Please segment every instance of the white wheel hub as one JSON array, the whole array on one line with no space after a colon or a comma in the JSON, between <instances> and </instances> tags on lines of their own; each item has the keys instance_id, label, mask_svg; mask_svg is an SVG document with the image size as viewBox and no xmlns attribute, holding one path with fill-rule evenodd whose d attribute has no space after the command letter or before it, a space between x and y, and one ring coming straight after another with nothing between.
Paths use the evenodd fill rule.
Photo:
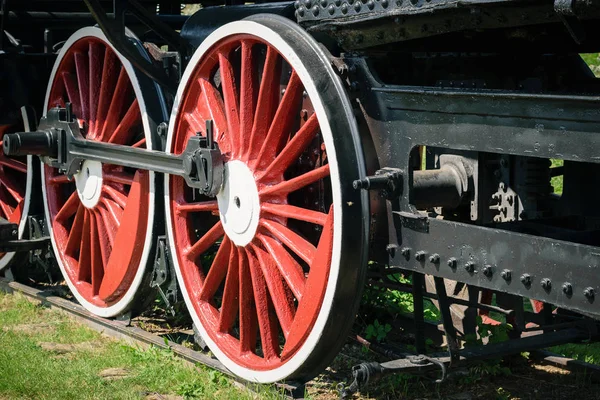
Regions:
<instances>
[{"instance_id":1,"label":"white wheel hub","mask_svg":"<svg viewBox=\"0 0 600 400\"><path fill-rule=\"evenodd\" d=\"M217 194L217 198L220 216L221 221L226 234L237 246L244 246L249 243L254 237L259 223L260 207L260 202L254 176L246 164L240 161L234 160L225 164L224 169L224 182L221 191Z\"/></svg>"},{"instance_id":2,"label":"white wheel hub","mask_svg":"<svg viewBox=\"0 0 600 400\"><path fill-rule=\"evenodd\" d=\"M83 205L88 208L91 208L95 207L99 200L101 194L103 181L102 172L102 164L97 161L87 160L83 162L80 172L74 175L78 195Z\"/></svg>"}]
</instances>

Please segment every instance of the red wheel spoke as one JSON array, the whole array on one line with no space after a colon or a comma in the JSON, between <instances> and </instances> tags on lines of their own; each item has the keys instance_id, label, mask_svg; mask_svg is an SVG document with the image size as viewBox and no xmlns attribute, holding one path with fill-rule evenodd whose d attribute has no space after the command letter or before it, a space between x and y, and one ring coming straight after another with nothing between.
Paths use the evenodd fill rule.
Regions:
<instances>
[{"instance_id":1,"label":"red wheel spoke","mask_svg":"<svg viewBox=\"0 0 600 400\"><path fill-rule=\"evenodd\" d=\"M70 229L67 240L65 248L65 253L74 256L76 252L79 248L81 241L84 224L85 207L81 204L79 204L75 217L74 221Z\"/></svg>"},{"instance_id":2,"label":"red wheel spoke","mask_svg":"<svg viewBox=\"0 0 600 400\"><path fill-rule=\"evenodd\" d=\"M189 124L189 129L193 132L191 133L195 134L199 132L204 132L205 134L205 122L201 121L198 114L194 112L190 112L192 113L185 113L183 117L185 121Z\"/></svg>"},{"instance_id":3,"label":"red wheel spoke","mask_svg":"<svg viewBox=\"0 0 600 400\"><path fill-rule=\"evenodd\" d=\"M80 281L91 282L91 255L90 236L91 232L90 227L90 213L86 208L84 211L84 221L81 235L80 246L80 250L78 264L78 280Z\"/></svg>"},{"instance_id":4,"label":"red wheel spoke","mask_svg":"<svg viewBox=\"0 0 600 400\"><path fill-rule=\"evenodd\" d=\"M256 348L257 334L258 324L253 292L252 278L250 272L248 260L243 250L238 250L239 268L239 319L240 341L240 353L254 352Z\"/></svg>"},{"instance_id":5,"label":"red wheel spoke","mask_svg":"<svg viewBox=\"0 0 600 400\"><path fill-rule=\"evenodd\" d=\"M104 191L109 197L109 198L113 200L123 209L126 207L127 201L127 196L120 192L114 188L108 185L103 185L102 188Z\"/></svg>"},{"instance_id":6,"label":"red wheel spoke","mask_svg":"<svg viewBox=\"0 0 600 400\"><path fill-rule=\"evenodd\" d=\"M258 237L275 261L275 265L278 267L281 274L287 283L289 287L298 301L302 300L305 284L305 276L302 268L298 263L277 240L266 235L259 234Z\"/></svg>"},{"instance_id":7,"label":"red wheel spoke","mask_svg":"<svg viewBox=\"0 0 600 400\"><path fill-rule=\"evenodd\" d=\"M14 181L12 178L5 174L0 174L0 184L1 184L5 187L8 192L17 202L21 202L23 200L23 196L21 194L17 189L19 187Z\"/></svg>"},{"instance_id":8,"label":"red wheel spoke","mask_svg":"<svg viewBox=\"0 0 600 400\"><path fill-rule=\"evenodd\" d=\"M108 112L117 81L120 75L119 71L121 67L116 54L107 46L105 51L101 82L100 92L97 109L96 118L96 129L95 127L96 138L103 131Z\"/></svg>"},{"instance_id":9,"label":"red wheel spoke","mask_svg":"<svg viewBox=\"0 0 600 400\"><path fill-rule=\"evenodd\" d=\"M268 359L277 358L279 345L277 325L275 318L271 317L272 304L267 294L265 280L260 267L259 262L255 255L250 251L246 249L246 255L248 258L249 263L257 315L264 358Z\"/></svg>"},{"instance_id":10,"label":"red wheel spoke","mask_svg":"<svg viewBox=\"0 0 600 400\"><path fill-rule=\"evenodd\" d=\"M97 208L99 214L98 223L102 225L102 230L105 236L108 241L108 248L112 249L114 245L114 237L120 225L119 221L113 212L109 211L103 203L102 205ZM122 210L116 206L114 206L120 213Z\"/></svg>"},{"instance_id":11,"label":"red wheel spoke","mask_svg":"<svg viewBox=\"0 0 600 400\"><path fill-rule=\"evenodd\" d=\"M3 190L0 190L0 208L2 212L4 215L5 219L9 220L10 216L13 214L14 210L8 203L9 201L6 194L5 194Z\"/></svg>"},{"instance_id":12,"label":"red wheel spoke","mask_svg":"<svg viewBox=\"0 0 600 400\"><path fill-rule=\"evenodd\" d=\"M233 156L240 150L239 114L238 105L239 104L238 91L236 87L234 71L232 66L226 55L220 52L219 56L220 74L224 100L226 119L227 117L228 134Z\"/></svg>"},{"instance_id":13,"label":"red wheel spoke","mask_svg":"<svg viewBox=\"0 0 600 400\"><path fill-rule=\"evenodd\" d=\"M288 228L275 221L268 220L263 218L260 222L262 226L269 230L272 234L289 248L307 263L310 265L314 258L316 249L312 244Z\"/></svg>"},{"instance_id":14,"label":"red wheel spoke","mask_svg":"<svg viewBox=\"0 0 600 400\"><path fill-rule=\"evenodd\" d=\"M73 192L55 216L55 220L60 223L65 221L76 213L80 202L77 192Z\"/></svg>"},{"instance_id":15,"label":"red wheel spoke","mask_svg":"<svg viewBox=\"0 0 600 400\"><path fill-rule=\"evenodd\" d=\"M77 80L75 75L71 73L63 72L62 77L69 101L72 105L73 111L76 117L80 118L82 114L81 113L80 97L79 90L77 84Z\"/></svg>"},{"instance_id":16,"label":"red wheel spoke","mask_svg":"<svg viewBox=\"0 0 600 400\"><path fill-rule=\"evenodd\" d=\"M100 239L98 234L98 230L96 222L96 218L93 212L89 212L90 226L90 239L91 241L90 246L91 276L92 292L95 296L98 294L104 273L104 269L100 245Z\"/></svg>"},{"instance_id":17,"label":"red wheel spoke","mask_svg":"<svg viewBox=\"0 0 600 400\"><path fill-rule=\"evenodd\" d=\"M75 52L74 57L77 75L78 87L79 95L80 99L81 115L78 115L78 118L82 119L89 124L89 100L90 96L89 87L89 74L88 57L86 54L79 52Z\"/></svg>"},{"instance_id":18,"label":"red wheel spoke","mask_svg":"<svg viewBox=\"0 0 600 400\"><path fill-rule=\"evenodd\" d=\"M141 123L141 118L140 109L136 98L129 108L125 115L108 140L109 143L122 144L120 145L128 144L136 134L134 128Z\"/></svg>"},{"instance_id":19,"label":"red wheel spoke","mask_svg":"<svg viewBox=\"0 0 600 400\"><path fill-rule=\"evenodd\" d=\"M263 175L264 176L282 175L288 167L298 160L300 156L307 148L314 138L319 129L319 124L316 115L314 112L302 127L292 138L265 171Z\"/></svg>"},{"instance_id":20,"label":"red wheel spoke","mask_svg":"<svg viewBox=\"0 0 600 400\"><path fill-rule=\"evenodd\" d=\"M203 283L200 295L201 300L206 301L212 298L219 288L221 282L225 279L228 268L228 259L230 251L230 241L225 237L219 248L210 268Z\"/></svg>"},{"instance_id":21,"label":"red wheel spoke","mask_svg":"<svg viewBox=\"0 0 600 400\"><path fill-rule=\"evenodd\" d=\"M48 183L54 185L58 185L73 182L71 181L70 181L66 175L60 174L59 175L55 175L51 177L48 179Z\"/></svg>"},{"instance_id":22,"label":"red wheel spoke","mask_svg":"<svg viewBox=\"0 0 600 400\"><path fill-rule=\"evenodd\" d=\"M130 82L124 67L121 67L118 79L111 99L110 104L104 125L99 140L104 142L110 138L120 122L120 118L131 87Z\"/></svg>"},{"instance_id":23,"label":"red wheel spoke","mask_svg":"<svg viewBox=\"0 0 600 400\"><path fill-rule=\"evenodd\" d=\"M229 246L230 248L229 262L223 296L219 319L219 326L218 328L220 332L229 332L232 328L238 313L239 307L239 268L238 251L236 246Z\"/></svg>"},{"instance_id":24,"label":"red wheel spoke","mask_svg":"<svg viewBox=\"0 0 600 400\"><path fill-rule=\"evenodd\" d=\"M234 147L230 137L231 133L227 129L227 120L225 114L223 101L219 93L210 82L204 79L200 79L200 84L203 96L199 101L205 103L198 106L201 110L205 104L210 114L209 116L204 116L205 119L211 119L214 124L214 133L215 137L220 144L221 141L221 137L224 133L227 138L229 144L229 148Z\"/></svg>"},{"instance_id":25,"label":"red wheel spoke","mask_svg":"<svg viewBox=\"0 0 600 400\"><path fill-rule=\"evenodd\" d=\"M293 324L290 330L290 335L287 340L282 352L282 358L286 357L294 351L306 337L310 331L305 328L312 325L316 319L327 285L323 283L328 281L333 248L333 212L331 207L328 215L328 219L324 227L316 252L316 256L311 266L305 289L307 293L311 293L311 296L305 296L299 303Z\"/></svg>"},{"instance_id":26,"label":"red wheel spoke","mask_svg":"<svg viewBox=\"0 0 600 400\"><path fill-rule=\"evenodd\" d=\"M104 218L105 221L110 228L115 230L119 227L123 212L123 209L114 201L108 198L103 198L101 197L100 201L102 205L101 209L103 209L107 212L103 215L107 218Z\"/></svg>"},{"instance_id":27,"label":"red wheel spoke","mask_svg":"<svg viewBox=\"0 0 600 400\"><path fill-rule=\"evenodd\" d=\"M181 214L197 212L209 212L218 211L218 204L216 200L214 201L210 201L191 203L180 204L176 203L175 207L178 214Z\"/></svg>"},{"instance_id":28,"label":"red wheel spoke","mask_svg":"<svg viewBox=\"0 0 600 400\"><path fill-rule=\"evenodd\" d=\"M280 273L275 261L270 254L266 252L257 246L251 246L258 259L261 271L268 288L271 300L272 301L281 327L285 337L288 337L294 317L295 310L292 296L290 291L286 289L283 278Z\"/></svg>"},{"instance_id":29,"label":"red wheel spoke","mask_svg":"<svg viewBox=\"0 0 600 400\"><path fill-rule=\"evenodd\" d=\"M23 173L27 173L27 165L24 163L20 161L13 159L7 157L3 155L0 155L0 165Z\"/></svg>"},{"instance_id":30,"label":"red wheel spoke","mask_svg":"<svg viewBox=\"0 0 600 400\"><path fill-rule=\"evenodd\" d=\"M183 250L183 254L190 260L195 260L199 255L203 253L211 246L221 237L224 235L224 230L220 221L219 221L203 236L195 243L190 247Z\"/></svg>"},{"instance_id":31,"label":"red wheel spoke","mask_svg":"<svg viewBox=\"0 0 600 400\"><path fill-rule=\"evenodd\" d=\"M111 236L113 233L107 231L106 224L104 221L104 217L100 210L101 209L99 206L94 214L96 221L96 225L98 241L99 248L101 253L102 263L103 266L107 265L111 250L113 242Z\"/></svg>"},{"instance_id":32,"label":"red wheel spoke","mask_svg":"<svg viewBox=\"0 0 600 400\"><path fill-rule=\"evenodd\" d=\"M134 175L128 172L115 170L111 170L109 171L103 172L102 179L112 182L130 186L132 183Z\"/></svg>"},{"instance_id":33,"label":"red wheel spoke","mask_svg":"<svg viewBox=\"0 0 600 400\"><path fill-rule=\"evenodd\" d=\"M105 51L104 46L96 42L89 42L89 96L88 100L89 108L89 131L92 137L96 136L97 123L96 119L98 110L98 101L100 94L102 79L102 69L104 53Z\"/></svg>"},{"instance_id":34,"label":"red wheel spoke","mask_svg":"<svg viewBox=\"0 0 600 400\"><path fill-rule=\"evenodd\" d=\"M146 140L147 139L143 138L131 146L131 147L140 148L145 148L146 146Z\"/></svg>"},{"instance_id":35,"label":"red wheel spoke","mask_svg":"<svg viewBox=\"0 0 600 400\"><path fill-rule=\"evenodd\" d=\"M249 148L254 118L254 111L256 107L257 87L256 76L254 72L252 48L253 44L245 39L241 44L240 93L240 124L239 143L241 151L245 154Z\"/></svg>"},{"instance_id":36,"label":"red wheel spoke","mask_svg":"<svg viewBox=\"0 0 600 400\"><path fill-rule=\"evenodd\" d=\"M284 195L295 191L305 187L330 175L329 166L328 164L301 175L275 185L267 187L260 192L261 197L275 195Z\"/></svg>"},{"instance_id":37,"label":"red wheel spoke","mask_svg":"<svg viewBox=\"0 0 600 400\"><path fill-rule=\"evenodd\" d=\"M300 101L302 100L303 86L301 81L297 74L293 71L280 104L273 120L258 156L258 159L261 165L265 166L269 164L287 141L292 128L292 125L296 119L299 109Z\"/></svg>"},{"instance_id":38,"label":"red wheel spoke","mask_svg":"<svg viewBox=\"0 0 600 400\"><path fill-rule=\"evenodd\" d=\"M304 208L289 205L264 202L261 206L261 209L265 212L286 218L290 218L307 222L323 226L327 218L327 214L320 212Z\"/></svg>"},{"instance_id":39,"label":"red wheel spoke","mask_svg":"<svg viewBox=\"0 0 600 400\"><path fill-rule=\"evenodd\" d=\"M261 80L258 97L257 104L249 147L248 156L251 160L257 158L258 153L272 121L279 103L279 89L282 64L282 60L276 50L271 47L268 47Z\"/></svg>"}]
</instances>

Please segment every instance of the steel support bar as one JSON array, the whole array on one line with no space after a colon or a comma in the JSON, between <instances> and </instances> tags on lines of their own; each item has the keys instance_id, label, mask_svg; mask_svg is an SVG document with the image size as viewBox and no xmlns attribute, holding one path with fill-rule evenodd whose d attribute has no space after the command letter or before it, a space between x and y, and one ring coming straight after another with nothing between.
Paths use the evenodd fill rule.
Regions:
<instances>
[{"instance_id":1,"label":"steel support bar","mask_svg":"<svg viewBox=\"0 0 600 400\"><path fill-rule=\"evenodd\" d=\"M390 265L442 277L477 286L539 300L585 314L596 316L600 316L600 300L595 283L600 275L600 253L597 247L526 234L444 220L429 218L422 219L420 226L411 225L408 218L403 218L403 213L393 212L396 227L402 235L403 245L418 251L439 255L441 263L437 264L397 255L390 257ZM566 293L560 288L568 275L572 289L572 293ZM554 283L551 288L545 288L540 284L544 278ZM506 269L511 270L511 279L503 278L501 272ZM448 265L448 260L455 260L454 267ZM485 266L489 267L487 275L482 272Z\"/></svg>"},{"instance_id":2,"label":"steel support bar","mask_svg":"<svg viewBox=\"0 0 600 400\"><path fill-rule=\"evenodd\" d=\"M183 176L185 175L185 170L183 164L183 156L174 155L159 151L134 148L130 146L118 145L83 139L78 139L71 142L69 152L74 157L110 164L152 171L162 173Z\"/></svg>"}]
</instances>

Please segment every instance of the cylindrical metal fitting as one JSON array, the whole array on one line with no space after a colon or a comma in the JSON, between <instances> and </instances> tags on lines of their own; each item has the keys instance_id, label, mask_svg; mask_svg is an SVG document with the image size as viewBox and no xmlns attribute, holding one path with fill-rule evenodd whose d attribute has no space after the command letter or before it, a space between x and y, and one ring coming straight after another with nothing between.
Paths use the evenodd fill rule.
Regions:
<instances>
[{"instance_id":1,"label":"cylindrical metal fitting","mask_svg":"<svg viewBox=\"0 0 600 400\"><path fill-rule=\"evenodd\" d=\"M453 164L448 163L443 165L440 169L430 170L418 170L413 172L413 185L411 195L411 203L420 209L436 207L455 208L459 206L467 189L464 184L466 180L466 172Z\"/></svg>"},{"instance_id":2,"label":"cylindrical metal fitting","mask_svg":"<svg viewBox=\"0 0 600 400\"><path fill-rule=\"evenodd\" d=\"M37 131L35 132L24 132L8 134L4 135L3 140L3 150L5 155L10 156L18 156L31 154L45 156L56 157L58 153L58 146L57 141L53 134L49 131Z\"/></svg>"}]
</instances>

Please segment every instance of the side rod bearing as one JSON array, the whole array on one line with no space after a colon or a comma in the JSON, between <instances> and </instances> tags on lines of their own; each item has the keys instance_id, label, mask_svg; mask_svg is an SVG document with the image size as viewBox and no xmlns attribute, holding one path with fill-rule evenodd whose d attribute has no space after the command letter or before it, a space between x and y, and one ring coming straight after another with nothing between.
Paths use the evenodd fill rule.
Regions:
<instances>
[{"instance_id":1,"label":"side rod bearing","mask_svg":"<svg viewBox=\"0 0 600 400\"><path fill-rule=\"evenodd\" d=\"M183 153L179 155L168 154L164 152L137 148L121 145L88 140L83 137L79 124L72 114L71 105L67 104L66 108L57 107L50 110L41 120L37 131L6 134L3 138L3 151L6 156L38 155L44 163L56 168L70 178L79 171L84 160L91 160L116 165L180 176L184 178L188 186L197 189L206 196L214 197L220 190L223 182L224 162L217 143L213 139L213 125L211 120L206 121L206 137L198 135L190 137Z\"/></svg>"}]
</instances>

